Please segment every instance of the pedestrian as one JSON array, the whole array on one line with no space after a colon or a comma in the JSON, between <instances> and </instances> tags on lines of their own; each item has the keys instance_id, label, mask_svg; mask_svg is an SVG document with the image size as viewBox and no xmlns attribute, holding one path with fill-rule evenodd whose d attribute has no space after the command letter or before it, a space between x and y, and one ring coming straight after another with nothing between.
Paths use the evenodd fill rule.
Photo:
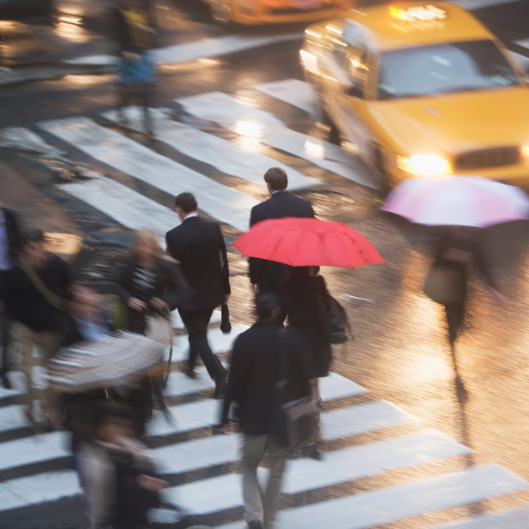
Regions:
<instances>
[{"instance_id":1,"label":"pedestrian","mask_svg":"<svg viewBox=\"0 0 529 529\"><path fill-rule=\"evenodd\" d=\"M183 223L166 233L167 252L180 263L188 282L195 292L193 299L179 307L179 313L188 332L190 349L185 371L188 376L194 377L197 355L201 358L210 376L215 382L214 398L218 398L223 395L226 385L226 371L219 360L211 350L207 336L208 325L214 309L229 299L230 294L229 271L225 244L219 224L202 220L198 215L198 205L192 193L180 193L175 200L175 209Z\"/></svg>"},{"instance_id":2,"label":"pedestrian","mask_svg":"<svg viewBox=\"0 0 529 529\"><path fill-rule=\"evenodd\" d=\"M141 103L143 110L145 131L148 136L154 137L154 130L149 108L152 104L155 85L155 63L150 51L154 46L157 32L155 27L152 4L149 0L120 0L120 4L115 13L116 32L119 48L119 81L118 110L121 123L127 125L124 107L132 102L135 95Z\"/></svg>"},{"instance_id":3,"label":"pedestrian","mask_svg":"<svg viewBox=\"0 0 529 529\"><path fill-rule=\"evenodd\" d=\"M283 169L274 167L267 170L264 176L270 198L252 208L250 218L250 227L263 220L287 217L295 217L314 218L314 211L310 202L295 196L287 191L288 181L287 175ZM249 258L249 271L253 292L268 290L280 296L282 287L288 279L288 270L285 264L257 258Z\"/></svg>"},{"instance_id":4,"label":"pedestrian","mask_svg":"<svg viewBox=\"0 0 529 529\"><path fill-rule=\"evenodd\" d=\"M235 403L239 427L243 435L242 446L242 489L245 511L245 519L250 529L272 529L274 526L288 450L275 440L278 412L278 389L280 354L286 354L287 383L285 389L287 402L310 394L309 376L302 345L297 332L291 329L282 330L282 326L277 320L280 308L277 296L269 292L258 292L255 297L255 307L257 320L252 327L238 336L234 343L230 364L227 390L224 399L220 424L224 434L232 431L228 420L231 405ZM266 485L262 491L257 476L257 468L267 455L271 471Z\"/></svg>"},{"instance_id":5,"label":"pedestrian","mask_svg":"<svg viewBox=\"0 0 529 529\"><path fill-rule=\"evenodd\" d=\"M444 306L445 313L448 329L448 338L456 372L456 385L462 389L463 385L457 369L455 350L455 343L460 333L464 323L469 269L472 263L485 281L490 292L499 304L506 304L507 300L497 289L485 257L481 229L472 227L454 226L445 229L438 248L437 255L430 272L430 279L438 284L442 293L442 298L437 297L430 289L428 279L425 285L425 293L433 298Z\"/></svg>"},{"instance_id":6,"label":"pedestrian","mask_svg":"<svg viewBox=\"0 0 529 529\"><path fill-rule=\"evenodd\" d=\"M307 357L310 373L313 396L319 403L319 377L328 376L332 357L331 346L326 337L322 325L320 308L329 295L324 278L317 274L316 267L289 267L290 276L282 290L282 298L283 308L288 318L288 325L298 331L302 339L304 353ZM320 453L317 443L311 443L302 448L304 454L315 459L320 459Z\"/></svg>"},{"instance_id":7,"label":"pedestrian","mask_svg":"<svg viewBox=\"0 0 529 529\"><path fill-rule=\"evenodd\" d=\"M107 401L96 404L93 416L93 432L90 440L83 443L80 452L80 463L88 509L91 529L145 529L148 525L147 512L160 504L159 492L168 484L155 476L155 470L145 446L134 434L132 409Z\"/></svg>"},{"instance_id":8,"label":"pedestrian","mask_svg":"<svg viewBox=\"0 0 529 529\"><path fill-rule=\"evenodd\" d=\"M8 353L9 349L10 327L10 312L7 300L7 293L8 285L10 284L14 266L17 260L21 247L19 224L15 212L3 206L2 196L0 194L0 304L2 308L2 318L0 321L0 345L2 348L2 362L0 372L2 384L6 389L11 389L12 385L8 375L10 365Z\"/></svg>"},{"instance_id":9,"label":"pedestrian","mask_svg":"<svg viewBox=\"0 0 529 529\"><path fill-rule=\"evenodd\" d=\"M34 228L22 238L22 251L18 264L14 269L8 293L9 302L13 319L17 324L16 334L21 358L21 367L27 381L26 406L26 416L32 425L38 426L33 407L35 399L40 399L44 425L45 429L57 429L61 428L62 409L59 394L48 389L37 388L33 376L33 370L36 365L43 365L56 354L62 342L66 321L66 300L69 296L72 283L72 271L69 265L57 255L46 250L43 231ZM39 349L39 357L34 357L33 350L35 346Z\"/></svg>"}]
</instances>

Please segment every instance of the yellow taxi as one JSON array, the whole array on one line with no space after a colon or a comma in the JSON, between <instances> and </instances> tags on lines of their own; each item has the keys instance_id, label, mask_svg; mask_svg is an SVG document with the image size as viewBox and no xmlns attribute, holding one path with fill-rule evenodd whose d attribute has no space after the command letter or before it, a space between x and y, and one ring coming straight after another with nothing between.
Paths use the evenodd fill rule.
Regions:
<instances>
[{"instance_id":1,"label":"yellow taxi","mask_svg":"<svg viewBox=\"0 0 529 529\"><path fill-rule=\"evenodd\" d=\"M274 23L309 22L337 16L353 6L353 0L204 0L209 4L212 15L219 23L226 24L233 22L246 25L256 25Z\"/></svg>"},{"instance_id":2,"label":"yellow taxi","mask_svg":"<svg viewBox=\"0 0 529 529\"><path fill-rule=\"evenodd\" d=\"M307 80L315 84L320 112L339 133L341 139L372 168L385 186L392 187L404 179L437 176L447 174L478 175L520 185L529 183L529 86L524 70L513 61L497 38L469 13L455 4L406 2L349 11L345 17L310 26L306 31L300 59Z\"/></svg>"}]
</instances>

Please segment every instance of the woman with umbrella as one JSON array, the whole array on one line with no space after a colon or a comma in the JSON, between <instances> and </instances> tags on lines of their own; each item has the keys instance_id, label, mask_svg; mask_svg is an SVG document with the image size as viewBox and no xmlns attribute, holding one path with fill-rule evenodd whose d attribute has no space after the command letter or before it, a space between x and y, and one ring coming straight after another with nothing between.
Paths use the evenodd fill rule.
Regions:
<instances>
[{"instance_id":1,"label":"woman with umbrella","mask_svg":"<svg viewBox=\"0 0 529 529\"><path fill-rule=\"evenodd\" d=\"M423 290L430 298L444 306L448 328L448 335L456 371L456 383L459 390L463 388L460 376L457 372L455 352L455 343L464 320L469 266L473 262L486 281L490 292L499 303L506 304L506 299L496 288L484 257L481 229L496 224L527 218L529 210L529 198L521 189L479 177L467 177L452 176L443 178L424 180L409 180L404 182L391 192L381 209L404 217L413 222L433 226L444 226L444 235L439 246L437 257L428 274Z\"/></svg>"}]
</instances>

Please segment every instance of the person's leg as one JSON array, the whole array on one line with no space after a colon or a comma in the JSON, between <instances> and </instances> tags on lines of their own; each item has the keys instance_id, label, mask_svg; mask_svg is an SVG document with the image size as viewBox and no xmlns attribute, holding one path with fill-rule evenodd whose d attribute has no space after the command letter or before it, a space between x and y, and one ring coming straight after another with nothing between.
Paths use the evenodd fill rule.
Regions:
<instances>
[{"instance_id":1,"label":"person's leg","mask_svg":"<svg viewBox=\"0 0 529 529\"><path fill-rule=\"evenodd\" d=\"M206 309L198 311L179 311L188 332L190 349L190 356L189 360L190 366L194 367L193 356L196 360L196 353L200 356L211 378L218 384L225 383L226 372L219 359L215 356L208 343L207 334L208 326L213 310L214 309Z\"/></svg>"},{"instance_id":2,"label":"person's leg","mask_svg":"<svg viewBox=\"0 0 529 529\"><path fill-rule=\"evenodd\" d=\"M245 511L245 519L247 523L261 521L263 516L263 494L257 476L257 469L265 453L268 436L253 436L244 434L243 438L241 466L242 476L242 492Z\"/></svg>"},{"instance_id":3,"label":"person's leg","mask_svg":"<svg viewBox=\"0 0 529 529\"><path fill-rule=\"evenodd\" d=\"M15 334L20 356L20 367L22 372L26 379L26 384L25 403L26 407L25 414L30 423L35 424L36 420L33 410L33 401L39 397L38 392L34 386L32 375L33 369L36 363L33 355L34 343L34 332L23 324L17 322L14 327Z\"/></svg>"},{"instance_id":4,"label":"person's leg","mask_svg":"<svg viewBox=\"0 0 529 529\"><path fill-rule=\"evenodd\" d=\"M273 440L272 436L268 436L268 440L266 450L269 459L270 469L269 477L264 494L263 509L264 513L263 524L263 529L273 529L279 504L279 500L287 456L287 451L285 447L278 446Z\"/></svg>"},{"instance_id":5,"label":"person's leg","mask_svg":"<svg viewBox=\"0 0 529 529\"><path fill-rule=\"evenodd\" d=\"M154 136L155 132L154 131L152 115L150 111L150 108L152 105L154 90L154 83L146 83L141 87L142 91L142 102L144 118L144 125L146 134L150 136Z\"/></svg>"},{"instance_id":6,"label":"person's leg","mask_svg":"<svg viewBox=\"0 0 529 529\"><path fill-rule=\"evenodd\" d=\"M9 277L9 271L0 271L0 307L1 312L0 323L0 346L2 349L2 361L0 369L0 375L3 386L7 389L11 389L11 383L8 376L9 367L9 359L8 354L10 330L10 317L8 308L5 302L7 288Z\"/></svg>"},{"instance_id":7,"label":"person's leg","mask_svg":"<svg viewBox=\"0 0 529 529\"><path fill-rule=\"evenodd\" d=\"M64 405L62 396L59 392L46 388L42 393L41 400L44 419L51 422L51 426L58 427L61 420L64 414ZM35 343L42 349L42 360L45 365L59 350L62 340L62 336L58 333L46 331L35 333Z\"/></svg>"}]
</instances>

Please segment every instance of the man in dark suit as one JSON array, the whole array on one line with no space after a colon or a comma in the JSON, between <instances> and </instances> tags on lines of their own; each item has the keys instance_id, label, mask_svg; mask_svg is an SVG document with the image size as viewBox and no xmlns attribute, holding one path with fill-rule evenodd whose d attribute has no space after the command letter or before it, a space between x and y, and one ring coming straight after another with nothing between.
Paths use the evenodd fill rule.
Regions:
<instances>
[{"instance_id":1,"label":"man in dark suit","mask_svg":"<svg viewBox=\"0 0 529 529\"><path fill-rule=\"evenodd\" d=\"M2 362L0 370L0 375L3 385L7 390L12 387L8 375L9 366L8 359L9 333L10 335L9 320L9 308L6 303L6 292L12 275L13 267L18 257L21 248L20 231L15 213L11 210L3 207L2 197L0 195L0 304L3 308L3 315L0 324L0 345L2 348Z\"/></svg>"},{"instance_id":2,"label":"man in dark suit","mask_svg":"<svg viewBox=\"0 0 529 529\"><path fill-rule=\"evenodd\" d=\"M285 372L280 378L287 381L283 388L287 402L310 394L309 374L301 341L298 333L290 328L283 329L276 319L280 309L277 296L269 292L258 292L255 297L255 304L258 320L252 327L238 336L233 347L227 388L224 400L220 423L223 433L229 433L231 429L228 419L232 403L238 404L238 418L240 429L243 435L241 467L245 517L249 529L273 529L288 450L276 440L278 396L277 384L280 374L280 355L284 355ZM270 471L266 486L261 490L256 469L267 454Z\"/></svg>"},{"instance_id":3,"label":"man in dark suit","mask_svg":"<svg viewBox=\"0 0 529 529\"><path fill-rule=\"evenodd\" d=\"M180 263L189 283L195 292L194 298L179 308L179 313L188 332L190 349L186 372L188 376L193 377L197 355L200 355L209 374L216 384L214 396L218 398L223 395L226 385L226 371L211 349L207 339L207 329L214 308L228 301L230 293L229 273L225 243L218 223L204 221L198 217L198 207L194 196L189 193L182 193L175 198L175 208L182 222L179 226L166 233L167 252Z\"/></svg>"}]
</instances>

